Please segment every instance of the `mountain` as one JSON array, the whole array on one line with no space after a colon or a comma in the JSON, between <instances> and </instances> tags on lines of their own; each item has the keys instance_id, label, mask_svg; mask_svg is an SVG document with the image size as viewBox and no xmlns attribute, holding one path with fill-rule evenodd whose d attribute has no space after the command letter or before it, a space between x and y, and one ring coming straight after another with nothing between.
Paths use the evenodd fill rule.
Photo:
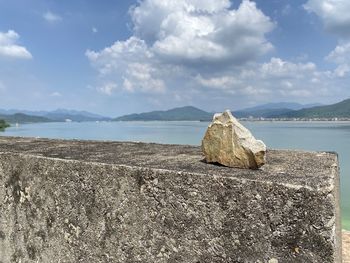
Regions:
<instances>
[{"instance_id":1,"label":"mountain","mask_svg":"<svg viewBox=\"0 0 350 263\"><path fill-rule=\"evenodd\" d=\"M0 114L5 115L12 115L18 113L22 113L27 115L38 116L44 116L46 112L44 111L30 111L26 110L12 109L6 110L4 109L0 109Z\"/></svg>"},{"instance_id":2,"label":"mountain","mask_svg":"<svg viewBox=\"0 0 350 263\"><path fill-rule=\"evenodd\" d=\"M264 109L252 111L239 111L233 112L233 115L237 118L247 118L251 117L258 118L262 117L263 118L268 118L271 116L279 115L288 113L292 111L294 111L293 110L285 108L280 108L276 109Z\"/></svg>"},{"instance_id":3,"label":"mountain","mask_svg":"<svg viewBox=\"0 0 350 263\"><path fill-rule=\"evenodd\" d=\"M253 107L242 109L238 111L247 112L255 112L259 110L265 110L282 109L299 110L305 108L309 108L317 106L321 106L323 105L318 103L310 104L303 104L291 102L280 102L276 103L269 103L260 105Z\"/></svg>"},{"instance_id":4,"label":"mountain","mask_svg":"<svg viewBox=\"0 0 350 263\"><path fill-rule=\"evenodd\" d=\"M8 115L0 114L0 119L4 120L9 123L30 123L47 122L51 122L53 121L49 119L44 117L37 116L33 116L21 113L15 113L17 114Z\"/></svg>"},{"instance_id":5,"label":"mountain","mask_svg":"<svg viewBox=\"0 0 350 263\"><path fill-rule=\"evenodd\" d=\"M2 131L6 128L9 127L9 123L8 125L4 120L0 120L0 131Z\"/></svg>"},{"instance_id":6,"label":"mountain","mask_svg":"<svg viewBox=\"0 0 350 263\"><path fill-rule=\"evenodd\" d=\"M64 121L67 119L69 119L73 121L102 121L111 120L111 118L92 113L85 111L68 110L64 109L59 109L50 112L46 112L43 116L47 118L51 119L55 121Z\"/></svg>"},{"instance_id":7,"label":"mountain","mask_svg":"<svg viewBox=\"0 0 350 263\"><path fill-rule=\"evenodd\" d=\"M126 115L113 119L116 121L201 121L212 121L213 114L191 106L187 106L185 107L176 108L165 111L155 111L137 114Z\"/></svg>"},{"instance_id":8,"label":"mountain","mask_svg":"<svg viewBox=\"0 0 350 263\"><path fill-rule=\"evenodd\" d=\"M1 110L0 108L0 114L12 115L13 114L20 113L28 115L43 117L44 117L53 121L57 121L59 122L64 121L67 119L69 119L73 121L100 121L111 120L111 118L92 113L85 111L70 110L64 109L58 109L54 111L30 111L13 109L9 110Z\"/></svg>"},{"instance_id":9,"label":"mountain","mask_svg":"<svg viewBox=\"0 0 350 263\"><path fill-rule=\"evenodd\" d=\"M45 117L56 120L57 121L63 121L67 119L71 119L73 121L106 121L111 120L111 118L104 116L85 111L68 110L64 109L57 109L59 110L52 111L45 114Z\"/></svg>"},{"instance_id":10,"label":"mountain","mask_svg":"<svg viewBox=\"0 0 350 263\"><path fill-rule=\"evenodd\" d=\"M279 114L272 117L281 118L350 118L350 99L346 99L338 103L330 105L322 106L318 106L306 109L303 109L295 111L288 112L283 114Z\"/></svg>"},{"instance_id":11,"label":"mountain","mask_svg":"<svg viewBox=\"0 0 350 263\"><path fill-rule=\"evenodd\" d=\"M271 103L260 105L257 106L236 111L232 114L238 118L244 118L253 117L257 118L261 117L265 118L269 118L272 116L287 114L296 110L313 107L315 106L319 106L322 104L303 104L288 102L282 102L278 103Z\"/></svg>"}]
</instances>

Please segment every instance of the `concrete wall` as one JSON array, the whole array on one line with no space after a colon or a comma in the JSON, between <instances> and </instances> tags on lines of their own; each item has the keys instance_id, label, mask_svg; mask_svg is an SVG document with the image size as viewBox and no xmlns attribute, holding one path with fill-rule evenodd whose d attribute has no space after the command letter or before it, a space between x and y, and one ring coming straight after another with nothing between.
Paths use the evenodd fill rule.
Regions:
<instances>
[{"instance_id":1,"label":"concrete wall","mask_svg":"<svg viewBox=\"0 0 350 263\"><path fill-rule=\"evenodd\" d=\"M337 155L330 153L324 153L269 150L267 157L267 165L257 171L227 168L204 163L199 148L188 146L111 142L92 142L13 138L0 137L0 262L121 262L125 263L184 262L198 263L217 262L341 262L339 212L339 181Z\"/></svg>"}]
</instances>

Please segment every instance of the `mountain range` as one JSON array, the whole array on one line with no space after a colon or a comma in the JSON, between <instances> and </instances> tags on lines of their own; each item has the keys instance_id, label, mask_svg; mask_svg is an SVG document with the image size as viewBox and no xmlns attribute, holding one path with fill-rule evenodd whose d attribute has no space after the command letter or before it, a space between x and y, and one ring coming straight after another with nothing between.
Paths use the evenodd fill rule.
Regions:
<instances>
[{"instance_id":1,"label":"mountain range","mask_svg":"<svg viewBox=\"0 0 350 263\"><path fill-rule=\"evenodd\" d=\"M318 106L309 108L305 108L300 110L287 112L282 114L275 114L270 117L279 118L350 118L350 99L347 99L342 101L341 102L330 105L322 106Z\"/></svg>"},{"instance_id":2,"label":"mountain range","mask_svg":"<svg viewBox=\"0 0 350 263\"><path fill-rule=\"evenodd\" d=\"M302 104L285 102L277 103L271 103L257 106L236 111L233 111L233 115L238 118L247 118L251 117L258 118L328 118L343 117L350 118L350 99L332 105L312 104ZM164 111L155 111L136 114L132 114L126 115L113 119L115 121L190 121L192 120L211 121L214 113L207 112L191 106L185 106L187 107L182 107Z\"/></svg>"},{"instance_id":3,"label":"mountain range","mask_svg":"<svg viewBox=\"0 0 350 263\"><path fill-rule=\"evenodd\" d=\"M0 109L0 118L12 123L22 123L45 122L62 122L68 120L80 122L83 121L106 121L111 120L111 118L92 113L85 111L70 110L64 109L59 109L52 111L32 111L12 109L10 110L4 110Z\"/></svg>"},{"instance_id":4,"label":"mountain range","mask_svg":"<svg viewBox=\"0 0 350 263\"><path fill-rule=\"evenodd\" d=\"M54 121L47 118L38 116L34 116L21 113L16 113L14 114L8 115L4 114L0 114L0 120L3 120L7 122L8 123L31 123L48 122L52 122Z\"/></svg>"},{"instance_id":5,"label":"mountain range","mask_svg":"<svg viewBox=\"0 0 350 263\"><path fill-rule=\"evenodd\" d=\"M211 121L214 113L204 111L192 106L186 106L163 111L154 111L141 113L137 113L121 116L114 119L85 111L68 110L64 109L58 109L54 111L36 111L14 110L0 110L0 119L4 120L9 123L24 123L47 122L62 122L68 120L80 122L83 121ZM248 118L252 117L257 118L350 118L350 99L348 99L332 105L310 104L302 104L285 102L277 103L271 103L257 106L232 112L238 118Z\"/></svg>"},{"instance_id":6,"label":"mountain range","mask_svg":"<svg viewBox=\"0 0 350 263\"><path fill-rule=\"evenodd\" d=\"M191 106L186 106L184 107L176 108L164 111L155 111L137 114L126 115L113 119L116 121L196 121L200 120L204 121L208 121L212 119L213 114Z\"/></svg>"},{"instance_id":7,"label":"mountain range","mask_svg":"<svg viewBox=\"0 0 350 263\"><path fill-rule=\"evenodd\" d=\"M314 107L317 106L321 106L321 104L303 104L288 102L282 102L278 103L270 103L257 106L236 111L232 113L238 118L246 118L250 117L259 118L263 117L264 118L268 118L272 116L281 115L288 113L292 111L296 111L301 109Z\"/></svg>"}]
</instances>

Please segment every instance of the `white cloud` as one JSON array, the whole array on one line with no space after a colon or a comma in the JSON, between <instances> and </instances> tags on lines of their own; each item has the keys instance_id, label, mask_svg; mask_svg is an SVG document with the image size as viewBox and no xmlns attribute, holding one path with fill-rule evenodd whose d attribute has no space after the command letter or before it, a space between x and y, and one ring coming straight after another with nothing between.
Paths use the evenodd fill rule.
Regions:
<instances>
[{"instance_id":1,"label":"white cloud","mask_svg":"<svg viewBox=\"0 0 350 263\"><path fill-rule=\"evenodd\" d=\"M338 65L334 72L335 75L339 77L343 77L348 73L350 72L350 42L346 42L342 44L339 44L326 58L327 60L335 63Z\"/></svg>"},{"instance_id":2,"label":"white cloud","mask_svg":"<svg viewBox=\"0 0 350 263\"><path fill-rule=\"evenodd\" d=\"M125 41L118 41L114 43L111 47L107 47L99 52L89 50L85 53L88 58L94 67L98 69L99 73L103 75L107 75L114 72L124 70L129 63L136 63L142 61L146 61L152 58L152 54L148 50L146 43L142 40L136 37L132 37Z\"/></svg>"},{"instance_id":3,"label":"white cloud","mask_svg":"<svg viewBox=\"0 0 350 263\"><path fill-rule=\"evenodd\" d=\"M160 72L151 52L148 49L144 41L132 36L126 41L118 41L113 45L99 52L87 50L86 55L94 66L97 68L102 77L110 80L117 81L127 91L132 92L136 91L156 93L163 92L165 89L165 83L158 76Z\"/></svg>"},{"instance_id":4,"label":"white cloud","mask_svg":"<svg viewBox=\"0 0 350 263\"><path fill-rule=\"evenodd\" d=\"M18 45L17 42L20 36L14 31L12 30L8 30L8 32L0 32L0 57L6 57L24 59L31 59L32 57L31 53L23 46Z\"/></svg>"},{"instance_id":5,"label":"white cloud","mask_svg":"<svg viewBox=\"0 0 350 263\"><path fill-rule=\"evenodd\" d=\"M291 81L285 80L287 81L282 81L282 86L283 84L286 88L290 89L294 87L293 83L289 82Z\"/></svg>"},{"instance_id":6,"label":"white cloud","mask_svg":"<svg viewBox=\"0 0 350 263\"><path fill-rule=\"evenodd\" d=\"M130 12L134 23L134 27L135 35L148 43L150 50L162 58L160 59L171 62L195 64L204 63L221 63L225 61L230 64L241 64L254 59L272 49L272 44L265 39L265 34L269 32L273 29L274 25L267 16L266 16L257 8L255 3L247 0L243 1L237 10L230 9L230 1L217 1L207 0L203 1L183 0L144 0Z\"/></svg>"},{"instance_id":7,"label":"white cloud","mask_svg":"<svg viewBox=\"0 0 350 263\"><path fill-rule=\"evenodd\" d=\"M118 85L114 83L110 82L105 84L104 85L97 88L98 90L99 91L104 94L109 95L109 96L113 94L113 93L118 87Z\"/></svg>"},{"instance_id":8,"label":"white cloud","mask_svg":"<svg viewBox=\"0 0 350 263\"><path fill-rule=\"evenodd\" d=\"M314 63L308 62L306 55L301 62L288 61L275 57L264 63L258 63L260 57L273 48L265 36L274 28L274 23L258 9L253 1L243 0L237 9L232 8L229 0L143 0L130 10L133 23L133 35L125 41L117 41L112 45L98 51L87 50L86 54L91 64L99 72L97 80L100 91L108 94L117 93L130 93L136 97L138 92L149 101L158 101L170 107L170 103L181 101L191 102L200 101L204 104L217 102L224 107L222 102L226 101L231 106L234 102L253 101L310 100L319 101L328 96L337 96L338 92L334 85L338 81L332 72L320 71ZM103 83L114 83L114 88L109 88Z\"/></svg>"},{"instance_id":9,"label":"white cloud","mask_svg":"<svg viewBox=\"0 0 350 263\"><path fill-rule=\"evenodd\" d=\"M143 0L129 11L132 18L134 34L128 39L124 41L117 41L111 46L98 51L87 50L86 54L92 65L99 73L99 82L111 81L121 87L120 91L129 92L158 93L165 93L168 88L177 89L186 89L187 81L193 80L192 76L199 76L195 82L201 81L201 74L205 75L208 70L218 72L225 71L232 67L241 66L255 60L272 49L272 44L266 40L265 34L271 31L274 26L269 17L265 16L257 7L255 3L248 0L244 0L237 9L232 9L229 0ZM219 88L220 84L228 87L231 79L217 77L207 84ZM206 80L202 78L203 85Z\"/></svg>"},{"instance_id":10,"label":"white cloud","mask_svg":"<svg viewBox=\"0 0 350 263\"><path fill-rule=\"evenodd\" d=\"M304 5L305 9L318 15L322 20L324 24L327 31L334 34L338 37L339 43L335 48L325 59L336 64L337 66L333 73L333 77L338 77L342 78L346 76L350 71L350 0L308 0L308 2Z\"/></svg>"},{"instance_id":11,"label":"white cloud","mask_svg":"<svg viewBox=\"0 0 350 263\"><path fill-rule=\"evenodd\" d=\"M132 8L130 12L134 23L134 30L137 36L141 37L141 38L153 43L159 39L162 32L162 27L164 23L168 23L173 14L186 18L195 17L196 14L205 13L207 14L209 18L215 13L226 10L230 7L230 0L218 0L214 1L210 0L144 0L139 2L139 5Z\"/></svg>"},{"instance_id":12,"label":"white cloud","mask_svg":"<svg viewBox=\"0 0 350 263\"><path fill-rule=\"evenodd\" d=\"M43 14L43 18L48 22L50 23L54 23L58 22L62 20L62 17L57 14L50 12L52 11L48 11Z\"/></svg>"},{"instance_id":13,"label":"white cloud","mask_svg":"<svg viewBox=\"0 0 350 263\"><path fill-rule=\"evenodd\" d=\"M241 93L246 95L253 96L258 96L266 94L269 94L271 91L267 89L258 87L248 86L246 87L241 90Z\"/></svg>"},{"instance_id":14,"label":"white cloud","mask_svg":"<svg viewBox=\"0 0 350 263\"><path fill-rule=\"evenodd\" d=\"M132 85L133 88L138 86L139 90L146 92L153 92L157 93L165 91L165 85L163 81L155 76L157 74L156 69L151 66L153 65L142 63L130 63L127 68L126 73L127 78L124 79L124 84L128 83ZM126 85L125 88L126 90L130 90L129 85ZM135 88L132 89L135 90Z\"/></svg>"},{"instance_id":15,"label":"white cloud","mask_svg":"<svg viewBox=\"0 0 350 263\"><path fill-rule=\"evenodd\" d=\"M308 0L304 7L304 8L310 12L313 12L319 16L322 20L327 31L335 34L340 37L345 38L350 37L350 0Z\"/></svg>"},{"instance_id":16,"label":"white cloud","mask_svg":"<svg viewBox=\"0 0 350 263\"><path fill-rule=\"evenodd\" d=\"M268 62L263 64L261 68L261 72L263 77L266 76L270 77L272 76L280 78L289 77L293 74L292 78L302 78L307 72L311 72L315 71L316 67L316 65L315 64L310 62L306 63L298 63L296 64L291 62L285 61L279 58L274 58L274 57Z\"/></svg>"},{"instance_id":17,"label":"white cloud","mask_svg":"<svg viewBox=\"0 0 350 263\"><path fill-rule=\"evenodd\" d=\"M52 97L62 97L62 94L58 92L54 92L49 95Z\"/></svg>"},{"instance_id":18,"label":"white cloud","mask_svg":"<svg viewBox=\"0 0 350 263\"><path fill-rule=\"evenodd\" d=\"M99 30L95 27L92 27L92 31L93 33L97 33L98 31Z\"/></svg>"},{"instance_id":19,"label":"white cloud","mask_svg":"<svg viewBox=\"0 0 350 263\"><path fill-rule=\"evenodd\" d=\"M327 72L318 71L316 65L310 62L302 63L295 63L272 57L270 61L262 64L252 64L240 70L230 70L217 76L213 76L205 78L202 76L196 76L195 79L199 85L215 90L220 89L223 93L236 94L242 96L253 97L267 101L278 97L282 98L287 97L301 98L308 97L310 98L316 94L322 96L327 94L332 75Z\"/></svg>"},{"instance_id":20,"label":"white cloud","mask_svg":"<svg viewBox=\"0 0 350 263\"><path fill-rule=\"evenodd\" d=\"M134 91L134 86L132 82L127 79L124 79L123 83L123 87L126 91L130 92L134 92L135 90Z\"/></svg>"},{"instance_id":21,"label":"white cloud","mask_svg":"<svg viewBox=\"0 0 350 263\"><path fill-rule=\"evenodd\" d=\"M331 61L336 63L341 64L347 63L350 59L350 42L342 44L341 44L336 47L327 57L327 59Z\"/></svg>"},{"instance_id":22,"label":"white cloud","mask_svg":"<svg viewBox=\"0 0 350 263\"><path fill-rule=\"evenodd\" d=\"M310 62L300 63L294 63L289 61L285 61L279 58L272 57L270 61L262 64L258 70L256 70L257 76L254 81L261 83L260 87L266 90L274 96L278 96L279 93L281 96L298 98L303 97L307 97L311 98L317 94L322 97L328 90L329 86L327 86L330 80L330 76L328 72L322 72L318 70L315 64ZM321 84L314 79L322 79L323 83Z\"/></svg>"},{"instance_id":23,"label":"white cloud","mask_svg":"<svg viewBox=\"0 0 350 263\"><path fill-rule=\"evenodd\" d=\"M204 78L199 74L196 78L199 84L205 87L219 89L227 90L232 88L235 84L239 84L239 81L234 78L231 76L220 76L216 77Z\"/></svg>"}]
</instances>

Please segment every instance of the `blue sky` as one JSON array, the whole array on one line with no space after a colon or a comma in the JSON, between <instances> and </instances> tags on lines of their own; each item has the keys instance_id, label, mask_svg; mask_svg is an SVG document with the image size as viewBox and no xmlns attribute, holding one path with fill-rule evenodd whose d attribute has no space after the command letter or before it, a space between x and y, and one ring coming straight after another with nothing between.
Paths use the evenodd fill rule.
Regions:
<instances>
[{"instance_id":1,"label":"blue sky","mask_svg":"<svg viewBox=\"0 0 350 263\"><path fill-rule=\"evenodd\" d=\"M350 1L346 0L242 0L155 0L123 1L107 0L103 1L83 0L70 1L26 0L0 0L0 108L6 109L49 110L60 108L86 110L111 116L129 113L191 105L210 111L220 111L226 108L237 109L264 103L285 101L305 103L332 103L350 97L350 92L348 87L350 70Z\"/></svg>"}]
</instances>

